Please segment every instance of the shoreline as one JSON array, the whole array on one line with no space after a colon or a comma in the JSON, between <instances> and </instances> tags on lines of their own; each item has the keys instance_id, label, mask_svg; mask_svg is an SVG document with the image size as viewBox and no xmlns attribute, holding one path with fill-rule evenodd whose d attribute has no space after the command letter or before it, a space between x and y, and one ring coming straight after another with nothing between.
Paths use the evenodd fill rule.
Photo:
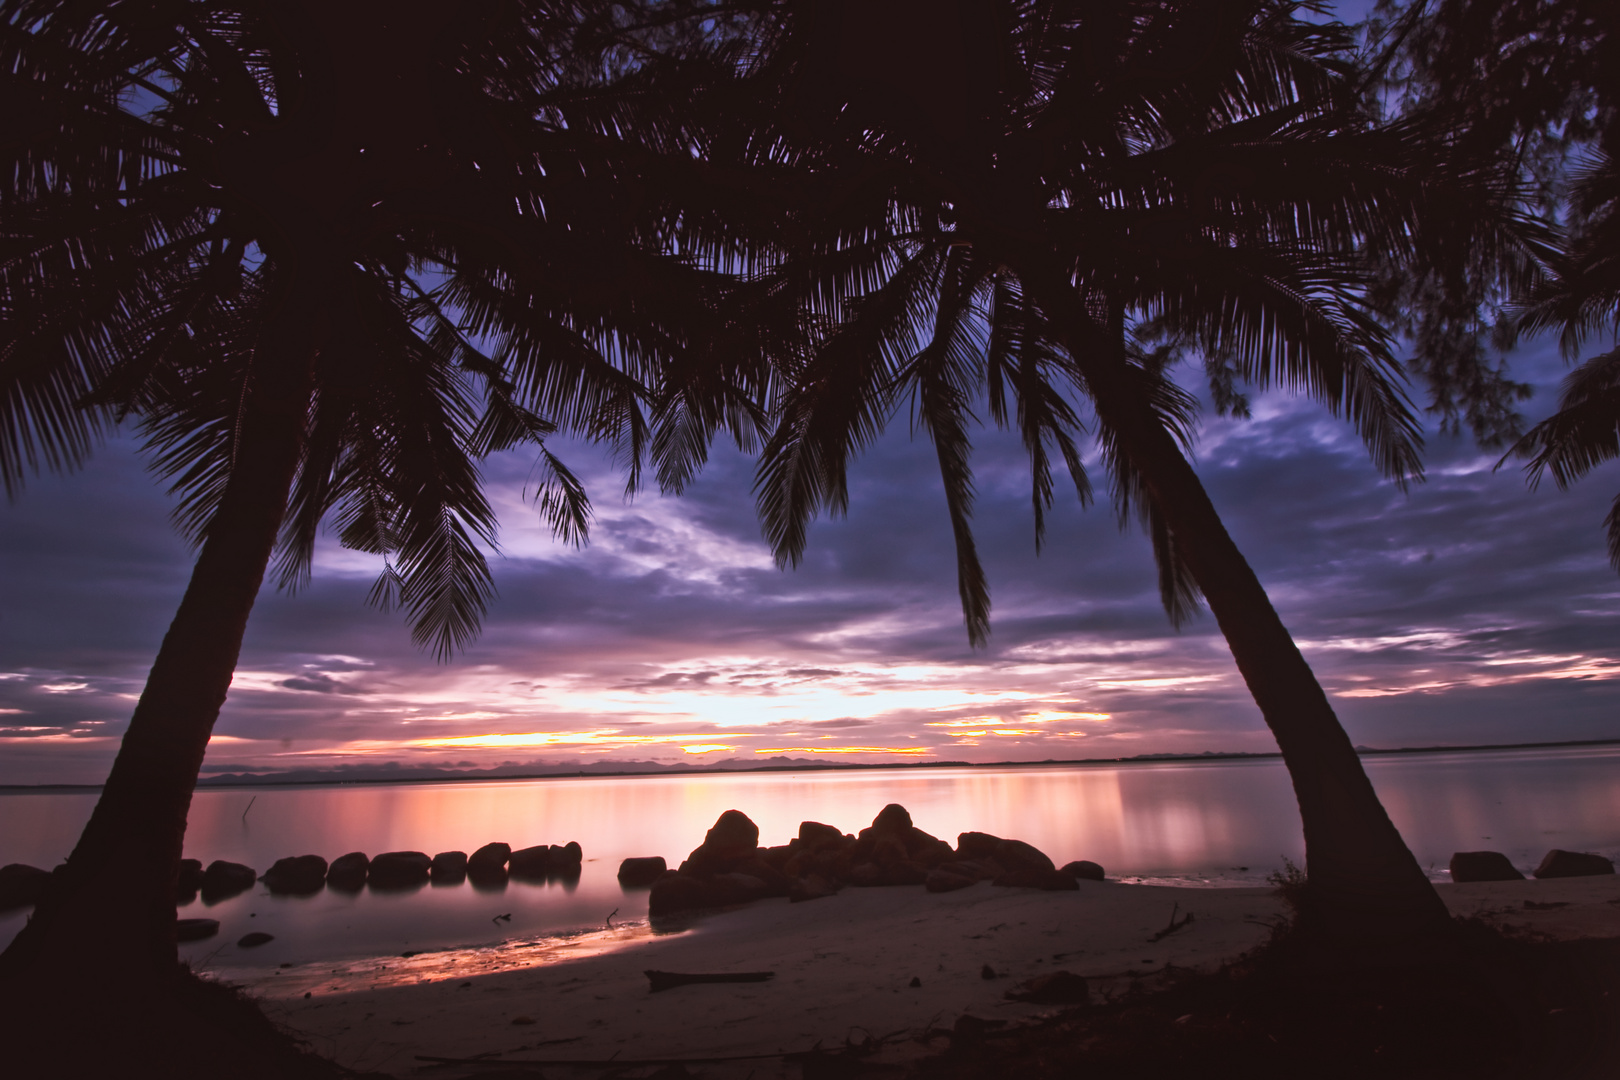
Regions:
<instances>
[{"instance_id":1,"label":"shoreline","mask_svg":"<svg viewBox=\"0 0 1620 1080\"><path fill-rule=\"evenodd\" d=\"M1264 945L1287 912L1271 888L1193 889L1083 881L1079 892L1053 893L979 885L938 896L907 888L849 888L831 897L794 905L778 898L701 916L671 934L640 926L536 943L515 965L494 971L467 954L378 959L375 988L355 969L346 984L314 970L249 979L244 985L271 1017L347 1067L408 1075L429 1067L437 1077L461 1075L416 1058L543 1060L762 1055L746 1064L757 1080L800 1075L782 1056L893 1036L896 1055L925 1052L927 1031L950 1028L961 1015L1019 1023L1052 1015L1053 1006L1008 1001L1007 991L1037 976L1061 970L1086 978L1092 1002L1155 986L1178 972L1210 972ZM1476 917L1515 936L1541 941L1620 937L1620 877L1606 877L1442 885L1437 887L1455 916ZM693 986L652 994L644 969L696 972L775 971L768 983ZM1194 917L1168 934L1171 918Z\"/></svg>"},{"instance_id":2,"label":"shoreline","mask_svg":"<svg viewBox=\"0 0 1620 1080\"><path fill-rule=\"evenodd\" d=\"M1281 752L1206 751L1201 753L1136 755L1129 757L987 762L946 761L930 762L905 761L881 763L804 761L793 764L765 764L747 767L710 767L678 765L647 770L538 772L503 775L443 775L309 779L276 779L272 777L220 781L198 780L198 791L254 789L268 787L337 787L596 779L624 779L740 775L767 773L825 772L946 769L1013 769L1054 767L1142 765L1282 759ZM1620 746L1620 738L1545 742L1387 748L1355 747L1358 757L1367 757ZM100 792L103 784L0 784L0 795Z\"/></svg>"}]
</instances>

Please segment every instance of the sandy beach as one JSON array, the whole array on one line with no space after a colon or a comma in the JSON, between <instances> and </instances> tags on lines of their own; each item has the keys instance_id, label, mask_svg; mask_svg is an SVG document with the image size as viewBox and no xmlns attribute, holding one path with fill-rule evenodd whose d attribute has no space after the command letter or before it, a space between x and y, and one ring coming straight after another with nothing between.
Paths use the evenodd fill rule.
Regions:
<instances>
[{"instance_id":1,"label":"sandy beach","mask_svg":"<svg viewBox=\"0 0 1620 1080\"><path fill-rule=\"evenodd\" d=\"M800 904L771 900L694 919L683 929L659 934L644 926L504 946L260 973L219 972L261 998L271 1018L304 1036L317 1051L355 1069L405 1076L461 1077L491 1072L487 1065L431 1061L424 1058L530 1061L751 1057L703 1066L711 1077L799 1077L801 1065L781 1056L887 1038L883 1058L899 1061L944 1047L928 1033L950 1028L962 1014L1013 1022L1051 1012L1055 1006L1009 1002L1008 990L1058 969L1086 977L1094 1001L1149 984L1169 968L1211 970L1263 944L1286 911L1268 888L1196 889L1081 881L1079 892L1041 892L981 885L937 896L916 888L850 888L833 897ZM1512 934L1551 940L1620 937L1620 876L1438 886L1453 914L1478 917ZM651 994L646 969L686 972L773 971L766 983L687 986ZM1193 920L1161 937L1173 916Z\"/></svg>"}]
</instances>

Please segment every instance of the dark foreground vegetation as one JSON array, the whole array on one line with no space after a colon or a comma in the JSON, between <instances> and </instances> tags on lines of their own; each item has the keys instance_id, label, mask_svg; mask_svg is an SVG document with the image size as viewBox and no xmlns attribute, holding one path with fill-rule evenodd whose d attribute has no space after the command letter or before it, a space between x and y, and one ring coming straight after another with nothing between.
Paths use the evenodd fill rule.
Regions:
<instances>
[{"instance_id":1,"label":"dark foreground vegetation","mask_svg":"<svg viewBox=\"0 0 1620 1080\"><path fill-rule=\"evenodd\" d=\"M1259 1078L1418 1077L1448 1078L1529 1077L1568 1080L1614 1076L1620 1068L1620 940L1549 942L1514 941L1479 923L1458 922L1450 940L1428 952L1368 957L1325 950L1307 934L1288 932L1254 956L1210 976L1159 976L1159 987L1054 1018L1037 1026L1005 1031L969 1025L951 1034L949 1050L920 1064L912 1074L929 1080L1000 1075L1038 1080L1086 1076L1128 1076L1145 1080L1205 1075Z\"/></svg>"}]
</instances>

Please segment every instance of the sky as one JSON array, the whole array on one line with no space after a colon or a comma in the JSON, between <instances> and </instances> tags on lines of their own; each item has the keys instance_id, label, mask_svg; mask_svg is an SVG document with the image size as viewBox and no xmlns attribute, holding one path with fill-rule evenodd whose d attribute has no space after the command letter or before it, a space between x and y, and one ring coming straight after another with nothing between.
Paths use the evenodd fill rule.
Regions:
<instances>
[{"instance_id":1,"label":"sky","mask_svg":"<svg viewBox=\"0 0 1620 1080\"><path fill-rule=\"evenodd\" d=\"M751 461L724 446L685 496L622 498L622 479L598 447L552 444L585 477L596 508L590 543L580 551L552 540L523 494L534 454L517 451L489 461L484 474L503 525L493 571L498 593L478 642L447 664L413 646L403 619L365 606L376 562L324 541L308 590L261 594L204 769L206 774L383 765L487 768L505 763L852 761L1020 761L1276 749L1208 613L1174 630L1159 607L1149 543L1136 526L1122 531L1106 501L1083 511L1070 490L1051 516L1046 550L1034 553L1026 458L1009 433L977 433L977 533L994 594L989 647L970 649L961 620L948 521L931 445L901 417L853 469L848 518L816 523L801 567L778 570L754 517ZM1566 492L1528 489L1516 462L1494 471L1500 453L1429 432L1426 480L1404 493L1378 475L1352 430L1307 399L1263 393L1247 422L1205 415L1195 453L1198 472L1357 744L1386 747L1620 738L1620 579L1607 564L1601 523L1620 482L1614 462ZM171 503L126 436L115 437L78 473L40 478L0 513L0 784L95 783L104 777L146 672L184 587L192 555L168 521ZM1566 367L1550 343L1532 343L1514 356L1514 375L1538 385L1526 418L1546 416Z\"/></svg>"}]
</instances>

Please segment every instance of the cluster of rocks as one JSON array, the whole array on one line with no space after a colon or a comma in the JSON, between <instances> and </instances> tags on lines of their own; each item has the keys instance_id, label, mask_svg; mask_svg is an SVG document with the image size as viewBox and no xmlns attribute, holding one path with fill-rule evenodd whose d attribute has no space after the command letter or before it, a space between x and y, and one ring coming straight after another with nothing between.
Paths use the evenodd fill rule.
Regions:
<instances>
[{"instance_id":1,"label":"cluster of rocks","mask_svg":"<svg viewBox=\"0 0 1620 1080\"><path fill-rule=\"evenodd\" d=\"M1453 882L1483 882L1513 880L1524 880L1524 876L1511 862L1505 854L1493 851L1455 852L1448 864ZM1596 854L1554 849L1546 854L1531 875L1538 879L1609 875L1616 873L1614 863L1606 857Z\"/></svg>"},{"instance_id":2,"label":"cluster of rocks","mask_svg":"<svg viewBox=\"0 0 1620 1080\"><path fill-rule=\"evenodd\" d=\"M783 895L796 902L830 896L845 886L922 886L931 892L949 892L987 879L996 885L1054 890L1076 890L1080 879L1102 880L1105 872L1097 863L1081 861L1057 868L1050 858L1028 843L977 832L960 833L956 847L915 827L905 807L890 803L857 835L846 834L831 825L808 821L800 825L798 836L785 845L760 848L758 826L738 810L723 813L701 843L676 870L667 870L661 858L624 860L618 876L624 885L651 884L649 911L652 916L723 906Z\"/></svg>"}]
</instances>

